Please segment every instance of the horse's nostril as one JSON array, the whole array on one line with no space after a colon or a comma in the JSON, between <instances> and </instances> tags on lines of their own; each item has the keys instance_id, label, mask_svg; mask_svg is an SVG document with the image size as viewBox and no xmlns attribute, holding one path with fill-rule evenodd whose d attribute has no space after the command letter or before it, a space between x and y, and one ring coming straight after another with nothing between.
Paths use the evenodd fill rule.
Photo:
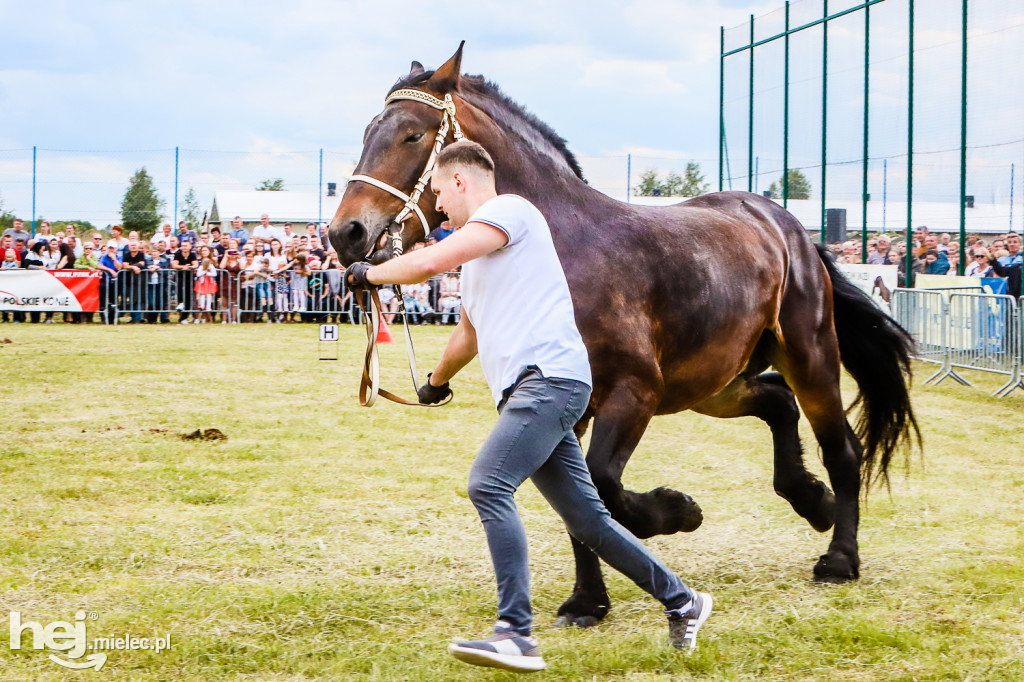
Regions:
<instances>
[{"instance_id":1,"label":"horse's nostril","mask_svg":"<svg viewBox=\"0 0 1024 682\"><path fill-rule=\"evenodd\" d=\"M367 234L365 226L359 221L354 220L349 223L348 230L347 230L350 243L359 244L366 238Z\"/></svg>"}]
</instances>

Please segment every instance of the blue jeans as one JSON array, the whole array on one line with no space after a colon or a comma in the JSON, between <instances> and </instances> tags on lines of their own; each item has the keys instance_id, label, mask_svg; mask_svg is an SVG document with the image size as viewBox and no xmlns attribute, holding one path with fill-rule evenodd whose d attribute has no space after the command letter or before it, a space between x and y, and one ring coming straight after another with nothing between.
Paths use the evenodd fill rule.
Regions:
<instances>
[{"instance_id":1,"label":"blue jeans","mask_svg":"<svg viewBox=\"0 0 1024 682\"><path fill-rule=\"evenodd\" d=\"M610 517L593 483L573 428L588 405L591 389L581 382L559 378L545 378L537 368L527 368L498 405L499 420L472 464L468 493L482 520L497 579L499 618L521 634L530 634L533 619L530 601L527 537L512 496L528 477L563 520L572 536L595 551L601 559L625 575L668 608L679 608L691 598L691 590L671 571L655 558L639 540Z\"/></svg>"}]
</instances>

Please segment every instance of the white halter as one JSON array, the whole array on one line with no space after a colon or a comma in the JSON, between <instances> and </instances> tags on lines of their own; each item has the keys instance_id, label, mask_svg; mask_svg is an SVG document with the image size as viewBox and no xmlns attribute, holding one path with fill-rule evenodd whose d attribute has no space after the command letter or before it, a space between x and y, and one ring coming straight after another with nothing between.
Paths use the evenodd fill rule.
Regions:
<instances>
[{"instance_id":1,"label":"white halter","mask_svg":"<svg viewBox=\"0 0 1024 682\"><path fill-rule=\"evenodd\" d=\"M402 200L405 204L388 228L391 234L393 254L396 258L403 253L402 224L413 212L419 220L426 236L430 229L418 203L435 166L437 157L451 129L456 142L465 138L456 119L456 107L450 93L442 100L422 91L410 89L400 89L390 94L385 101L385 107L396 100L409 100L423 103L442 112L442 117L432 150L421 175L410 194L405 193L389 184L367 175L353 175L350 180L370 184ZM360 389L360 405L371 407L379 394L401 404L414 404L380 388L379 381L379 364L376 340L381 323L381 317L378 296L373 289L367 319L368 343ZM404 298L400 286L396 286L400 310L403 319L410 372L414 391L418 388L417 370L410 328L405 312ZM371 246L371 252L377 243L376 239Z\"/></svg>"},{"instance_id":2,"label":"white halter","mask_svg":"<svg viewBox=\"0 0 1024 682\"><path fill-rule=\"evenodd\" d=\"M446 94L443 101L426 92L410 89L401 89L393 92L385 99L385 107L396 100L408 100L422 103L443 112L439 129L435 137L433 148L420 177L410 194L406 194L400 190L382 181L367 175L353 175L349 180L366 183L385 191L402 200L405 204L392 223L399 226L414 212L423 227L425 236L430 230L428 224L418 204L426 185L430 178L438 156L448 135L449 130L453 130L454 139L458 141L464 138L461 128L456 119L456 106L450 94ZM401 229L392 230L394 256L402 254Z\"/></svg>"}]
</instances>

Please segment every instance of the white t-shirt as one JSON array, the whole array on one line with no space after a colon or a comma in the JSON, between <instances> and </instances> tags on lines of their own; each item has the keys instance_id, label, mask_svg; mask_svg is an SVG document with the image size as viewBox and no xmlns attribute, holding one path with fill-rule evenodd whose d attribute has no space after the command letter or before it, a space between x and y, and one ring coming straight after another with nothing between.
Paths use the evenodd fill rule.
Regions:
<instances>
[{"instance_id":1,"label":"white t-shirt","mask_svg":"<svg viewBox=\"0 0 1024 682\"><path fill-rule=\"evenodd\" d=\"M495 197L481 206L468 221L484 223L501 229L510 238L507 245L485 256L469 261L463 265L462 285L463 309L476 329L478 350L484 373L496 404L500 402L503 391L511 386L526 367L536 365L545 377L568 378L592 385L588 354L575 322L573 306L565 276L554 248L548 224L538 209L519 195L506 194Z\"/></svg>"},{"instance_id":2,"label":"white t-shirt","mask_svg":"<svg viewBox=\"0 0 1024 682\"><path fill-rule=\"evenodd\" d=\"M288 260L286 256L282 255L276 256L271 255L266 257L270 259L270 268L272 272L276 272L278 269L287 264Z\"/></svg>"},{"instance_id":3,"label":"white t-shirt","mask_svg":"<svg viewBox=\"0 0 1024 682\"><path fill-rule=\"evenodd\" d=\"M255 226L252 233L252 238L260 238L265 242L264 247L265 250L269 250L269 241L277 237L277 232L273 225L268 224L265 228L262 223Z\"/></svg>"}]
</instances>

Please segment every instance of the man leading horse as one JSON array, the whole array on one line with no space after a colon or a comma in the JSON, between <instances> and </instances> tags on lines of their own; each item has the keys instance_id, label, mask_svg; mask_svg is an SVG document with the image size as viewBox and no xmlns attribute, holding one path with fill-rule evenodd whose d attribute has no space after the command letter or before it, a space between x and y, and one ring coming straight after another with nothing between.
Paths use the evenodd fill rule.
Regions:
<instances>
[{"instance_id":1,"label":"man leading horse","mask_svg":"<svg viewBox=\"0 0 1024 682\"><path fill-rule=\"evenodd\" d=\"M448 649L456 658L469 663L526 673L545 668L532 628L526 534L512 496L528 477L565 522L570 534L661 602L669 619L670 642L678 648L695 649L697 632L712 611L712 596L690 589L633 535L610 516L592 480L574 430L589 402L592 388L591 370L586 348L576 325L569 289L544 216L533 204L517 194L496 194L493 159L481 145L463 139L439 153L431 180L437 209L462 228L431 248L414 251L374 267L362 261L349 267L349 283L356 286L417 283L463 264L463 315L447 343L440 362L417 393L422 403L438 403L449 395L448 381L478 354L500 416L477 456L470 472L469 495L483 523L498 585L498 618L493 635L483 640L455 642Z\"/></svg>"}]
</instances>

